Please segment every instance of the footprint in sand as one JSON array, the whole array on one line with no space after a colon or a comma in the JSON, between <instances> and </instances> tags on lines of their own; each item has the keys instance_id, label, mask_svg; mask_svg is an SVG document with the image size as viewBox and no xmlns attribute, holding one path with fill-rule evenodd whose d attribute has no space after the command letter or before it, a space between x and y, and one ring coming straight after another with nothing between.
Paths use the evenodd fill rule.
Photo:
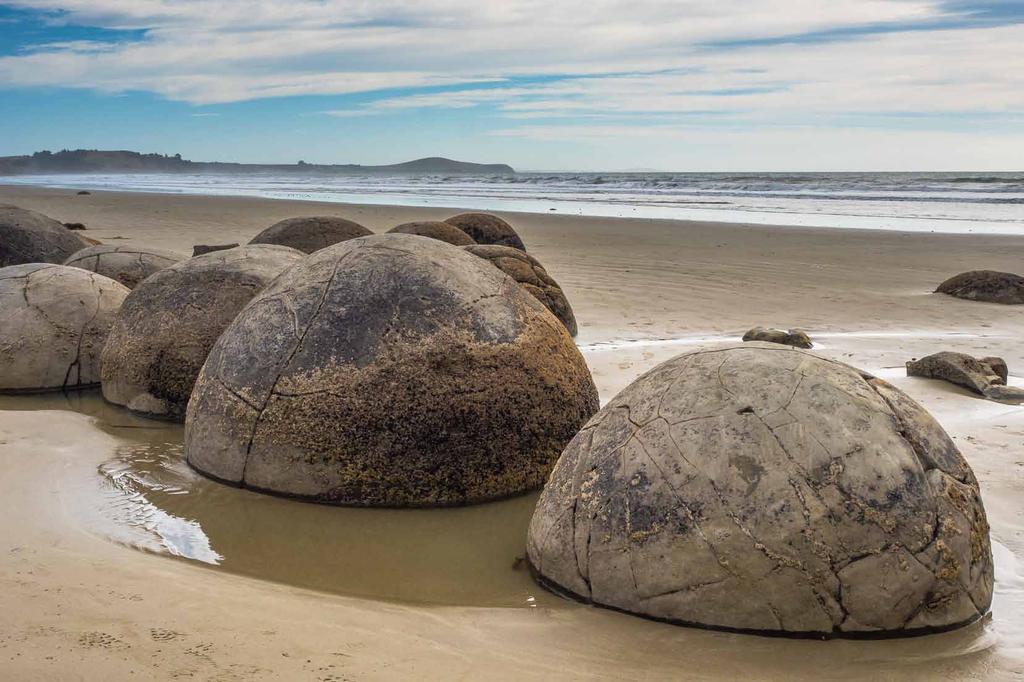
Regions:
<instances>
[{"instance_id":1,"label":"footprint in sand","mask_svg":"<svg viewBox=\"0 0 1024 682\"><path fill-rule=\"evenodd\" d=\"M171 641L184 636L184 634L171 630L160 628L150 628L150 635L152 640L160 642L164 642Z\"/></svg>"},{"instance_id":2,"label":"footprint in sand","mask_svg":"<svg viewBox=\"0 0 1024 682\"><path fill-rule=\"evenodd\" d=\"M81 633L78 642L80 647L91 648L99 647L107 649L125 649L130 648L129 644L111 634L97 631Z\"/></svg>"}]
</instances>

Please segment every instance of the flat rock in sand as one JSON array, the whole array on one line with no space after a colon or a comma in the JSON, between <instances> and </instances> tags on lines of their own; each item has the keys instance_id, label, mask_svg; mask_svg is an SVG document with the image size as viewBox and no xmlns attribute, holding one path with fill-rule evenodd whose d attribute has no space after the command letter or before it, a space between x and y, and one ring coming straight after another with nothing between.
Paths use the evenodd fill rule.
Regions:
<instances>
[{"instance_id":1,"label":"flat rock in sand","mask_svg":"<svg viewBox=\"0 0 1024 682\"><path fill-rule=\"evenodd\" d=\"M984 270L961 273L941 283L935 291L960 298L970 300L1013 305L1024 304L1024 277L1012 273Z\"/></svg>"}]
</instances>

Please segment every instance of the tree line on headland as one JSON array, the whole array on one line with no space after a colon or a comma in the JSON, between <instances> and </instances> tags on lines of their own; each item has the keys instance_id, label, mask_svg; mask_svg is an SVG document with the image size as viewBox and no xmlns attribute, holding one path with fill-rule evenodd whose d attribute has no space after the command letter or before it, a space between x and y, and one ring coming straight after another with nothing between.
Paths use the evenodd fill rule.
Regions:
<instances>
[{"instance_id":1,"label":"tree line on headland","mask_svg":"<svg viewBox=\"0 0 1024 682\"><path fill-rule=\"evenodd\" d=\"M453 160L441 157L429 157L391 165L325 164L313 164L300 161L295 164L247 164L223 162L197 162L184 159L180 155L146 154L132 151L72 150L65 149L58 152L42 151L29 155L0 157L0 175L68 173L113 173L238 172L261 171L315 173L456 173L479 174L510 174L516 171L506 164L482 164Z\"/></svg>"}]
</instances>

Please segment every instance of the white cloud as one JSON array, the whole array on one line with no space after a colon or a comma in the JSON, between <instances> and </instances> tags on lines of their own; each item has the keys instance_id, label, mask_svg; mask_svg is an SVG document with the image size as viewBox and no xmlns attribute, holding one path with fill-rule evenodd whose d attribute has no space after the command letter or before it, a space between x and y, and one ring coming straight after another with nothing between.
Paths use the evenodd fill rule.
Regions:
<instances>
[{"instance_id":1,"label":"white cloud","mask_svg":"<svg viewBox=\"0 0 1024 682\"><path fill-rule=\"evenodd\" d=\"M299 94L333 94L486 80L520 74L603 73L676 69L702 57L698 45L714 41L744 40L877 23L922 20L940 15L935 0L721 0L510 0L485 4L475 0L289 0L17 0L5 4L54 13L50 20L118 29L146 29L142 38L100 47L86 43L43 46L26 53L0 58L0 84L73 86L109 91L148 90L170 98L203 104Z\"/></svg>"}]
</instances>

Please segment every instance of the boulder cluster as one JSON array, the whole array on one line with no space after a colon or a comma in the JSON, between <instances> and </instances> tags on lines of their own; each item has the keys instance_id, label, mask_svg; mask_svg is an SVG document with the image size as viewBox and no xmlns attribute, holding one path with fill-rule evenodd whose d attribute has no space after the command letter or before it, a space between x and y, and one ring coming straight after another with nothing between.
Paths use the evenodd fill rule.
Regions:
<instances>
[{"instance_id":1,"label":"boulder cluster","mask_svg":"<svg viewBox=\"0 0 1024 682\"><path fill-rule=\"evenodd\" d=\"M751 329L740 344L677 356L639 378L600 410L594 381L573 339L578 327L566 294L507 222L491 214L465 213L444 221L404 223L381 235L336 216L296 218L275 223L244 245L196 246L194 257L148 248L89 245L62 224L38 213L0 205L0 392L75 389L100 383L105 399L146 415L185 422L185 458L196 471L226 484L328 504L381 507L429 507L481 503L543 487L526 537L528 562L541 585L584 602L674 623L735 631L822 637L892 636L942 631L973 622L988 613L994 586L988 525L976 477L954 443L926 410L890 384L855 368L808 352L812 341L802 330ZM992 399L1012 398L1005 361L941 352L907 364L908 374L946 379ZM1008 303L1017 281L1001 273L966 273L947 293Z\"/></svg>"}]
</instances>

